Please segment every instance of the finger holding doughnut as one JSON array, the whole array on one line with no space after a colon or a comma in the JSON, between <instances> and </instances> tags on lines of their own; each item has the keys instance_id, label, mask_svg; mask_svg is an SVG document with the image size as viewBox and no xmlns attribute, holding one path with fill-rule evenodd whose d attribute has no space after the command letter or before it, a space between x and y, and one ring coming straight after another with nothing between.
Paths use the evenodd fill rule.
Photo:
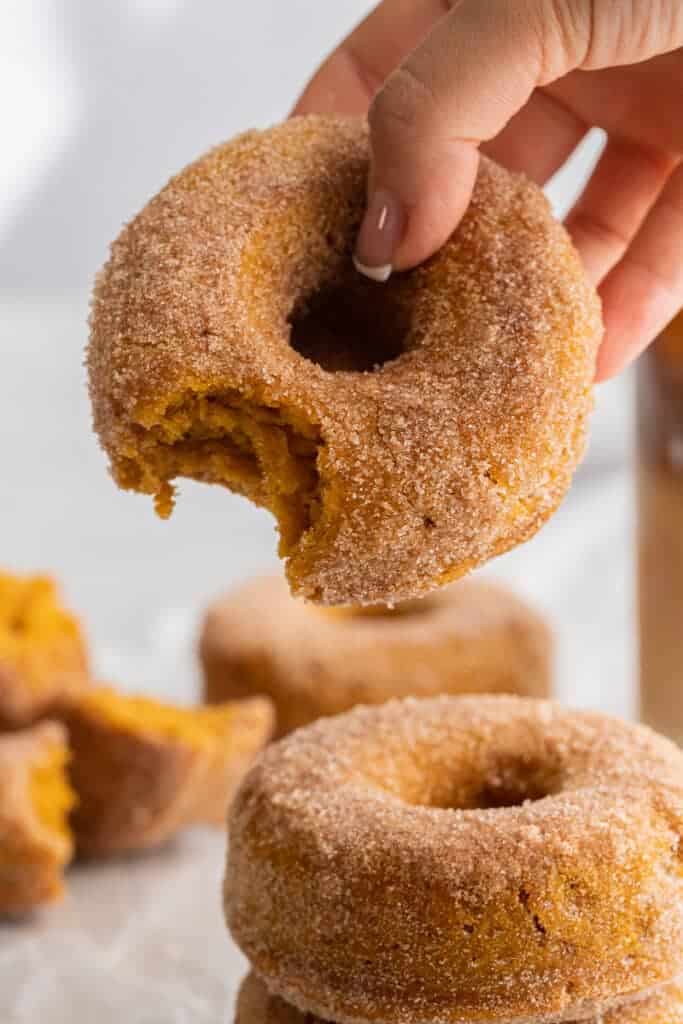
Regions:
<instances>
[{"instance_id":1,"label":"finger holding doughnut","mask_svg":"<svg viewBox=\"0 0 683 1024\"><path fill-rule=\"evenodd\" d=\"M372 155L368 207L359 235L356 253L358 267L376 278L417 265L437 251L456 228L470 203L477 172L479 145L495 138L530 99L536 88L578 67L591 30L590 4L573 4L574 18L561 17L559 5L540 0L522 0L514 4L487 5L475 0L461 0L434 27L425 40L393 72L373 100L369 113ZM396 229L384 229L381 224L382 210L390 210L384 219ZM491 69L505 69L494 76Z\"/></svg>"}]
</instances>

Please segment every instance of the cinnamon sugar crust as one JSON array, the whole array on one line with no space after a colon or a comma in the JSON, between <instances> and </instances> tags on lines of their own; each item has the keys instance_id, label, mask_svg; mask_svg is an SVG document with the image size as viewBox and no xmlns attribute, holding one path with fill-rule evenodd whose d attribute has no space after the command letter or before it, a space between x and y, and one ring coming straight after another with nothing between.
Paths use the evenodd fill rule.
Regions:
<instances>
[{"instance_id":1,"label":"cinnamon sugar crust","mask_svg":"<svg viewBox=\"0 0 683 1024\"><path fill-rule=\"evenodd\" d=\"M451 1024L455 1022L572 1021L590 1018L681 975L683 966L683 752L649 730L593 713L566 710L549 702L496 696L395 701L378 708L360 708L302 729L267 750L248 774L233 804L225 892L226 917L234 938L270 991L304 1012L344 1024L369 1021L404 1024Z\"/></svg>"},{"instance_id":2,"label":"cinnamon sugar crust","mask_svg":"<svg viewBox=\"0 0 683 1024\"><path fill-rule=\"evenodd\" d=\"M588 1019L584 1024L683 1024L683 985L679 982L659 988L655 993L649 993L596 1017ZM235 1024L325 1024L320 1019L310 1014L304 1014L277 996L270 994L263 981L251 971L241 984L236 1003Z\"/></svg>"},{"instance_id":3,"label":"cinnamon sugar crust","mask_svg":"<svg viewBox=\"0 0 683 1024\"><path fill-rule=\"evenodd\" d=\"M553 637L542 617L506 588L486 580L466 579L421 599L388 609L322 609L292 598L282 576L251 579L212 604L205 617L199 647L206 699L212 703L262 694L274 701L279 736L323 716L336 714L358 704L378 704L394 697L444 694L502 692L547 698L552 686Z\"/></svg>"},{"instance_id":4,"label":"cinnamon sugar crust","mask_svg":"<svg viewBox=\"0 0 683 1024\"><path fill-rule=\"evenodd\" d=\"M294 120L265 132L251 132L215 149L175 177L122 232L95 287L88 361L95 425L119 486L154 495L161 515L171 513L174 478L185 477L222 484L269 508L277 517L288 578L293 592L325 605L389 603L424 594L531 536L558 506L583 451L600 325L599 303L564 229L554 220L539 188L483 159L471 207L452 239L425 265L379 286L355 273L350 257L364 202L368 149L366 126L357 121L313 117Z\"/></svg>"}]
</instances>

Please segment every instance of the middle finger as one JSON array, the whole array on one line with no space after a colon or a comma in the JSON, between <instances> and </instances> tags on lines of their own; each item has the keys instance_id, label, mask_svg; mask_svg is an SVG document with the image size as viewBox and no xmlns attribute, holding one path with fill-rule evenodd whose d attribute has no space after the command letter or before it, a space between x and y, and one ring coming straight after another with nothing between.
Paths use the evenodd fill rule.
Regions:
<instances>
[{"instance_id":1,"label":"middle finger","mask_svg":"<svg viewBox=\"0 0 683 1024\"><path fill-rule=\"evenodd\" d=\"M294 114L325 113L358 116L365 115L373 97L388 76L429 33L439 19L445 16L460 0L383 0L351 33L324 62L307 85L294 110Z\"/></svg>"}]
</instances>

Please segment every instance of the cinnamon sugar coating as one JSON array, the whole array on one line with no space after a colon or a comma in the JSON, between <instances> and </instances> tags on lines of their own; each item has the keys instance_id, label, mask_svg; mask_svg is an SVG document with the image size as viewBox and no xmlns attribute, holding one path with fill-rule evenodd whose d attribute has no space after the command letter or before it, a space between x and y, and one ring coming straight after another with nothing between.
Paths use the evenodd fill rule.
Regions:
<instances>
[{"instance_id":1,"label":"cinnamon sugar coating","mask_svg":"<svg viewBox=\"0 0 683 1024\"><path fill-rule=\"evenodd\" d=\"M271 991L301 1010L331 1021L425 1024L483 1021L572 1021L592 1017L679 976L683 967L683 752L649 730L594 713L565 710L553 703L514 697L493 696L394 701L377 708L361 708L301 729L264 752L248 774L233 804L225 890L226 917L233 936Z\"/></svg>"},{"instance_id":2,"label":"cinnamon sugar coating","mask_svg":"<svg viewBox=\"0 0 683 1024\"><path fill-rule=\"evenodd\" d=\"M449 242L425 265L379 286L354 272L350 256L364 203L368 155L367 129L358 121L311 117L292 120L265 132L251 132L215 149L175 177L120 234L95 289L88 363L95 425L119 486L155 495L160 514L171 513L174 481L180 476L225 485L274 511L291 590L325 605L390 603L426 593L532 536L559 505L584 448L595 356L601 330L599 304L568 237L537 187L483 159L470 210Z\"/></svg>"},{"instance_id":3,"label":"cinnamon sugar coating","mask_svg":"<svg viewBox=\"0 0 683 1024\"><path fill-rule=\"evenodd\" d=\"M379 704L394 697L499 692L541 697L550 695L552 676L553 635L542 618L506 588L484 580L466 579L422 599L391 609L321 609L292 598L281 576L257 578L234 589L209 607L202 630L199 649L205 679L204 692L209 703L264 694L276 705L278 737L320 717L342 712L357 704Z\"/></svg>"},{"instance_id":4,"label":"cinnamon sugar coating","mask_svg":"<svg viewBox=\"0 0 683 1024\"><path fill-rule=\"evenodd\" d=\"M236 1003L235 1024L323 1024L321 1019L309 1014L304 1014L277 996L271 995L263 982L251 971L241 984ZM634 1000L597 1017L588 1019L584 1024L683 1024L683 987L679 982L662 987L654 993Z\"/></svg>"}]
</instances>

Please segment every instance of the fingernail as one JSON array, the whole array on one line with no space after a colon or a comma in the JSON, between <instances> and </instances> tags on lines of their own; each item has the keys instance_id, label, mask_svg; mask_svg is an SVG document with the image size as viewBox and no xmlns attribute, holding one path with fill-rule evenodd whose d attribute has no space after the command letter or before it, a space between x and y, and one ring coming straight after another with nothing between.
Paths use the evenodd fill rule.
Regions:
<instances>
[{"instance_id":1,"label":"fingernail","mask_svg":"<svg viewBox=\"0 0 683 1024\"><path fill-rule=\"evenodd\" d=\"M405 226L405 217L401 204L393 194L384 190L378 190L372 194L358 236L354 258L354 264L360 273L375 281L386 282L392 274L394 256L403 237Z\"/></svg>"}]
</instances>

